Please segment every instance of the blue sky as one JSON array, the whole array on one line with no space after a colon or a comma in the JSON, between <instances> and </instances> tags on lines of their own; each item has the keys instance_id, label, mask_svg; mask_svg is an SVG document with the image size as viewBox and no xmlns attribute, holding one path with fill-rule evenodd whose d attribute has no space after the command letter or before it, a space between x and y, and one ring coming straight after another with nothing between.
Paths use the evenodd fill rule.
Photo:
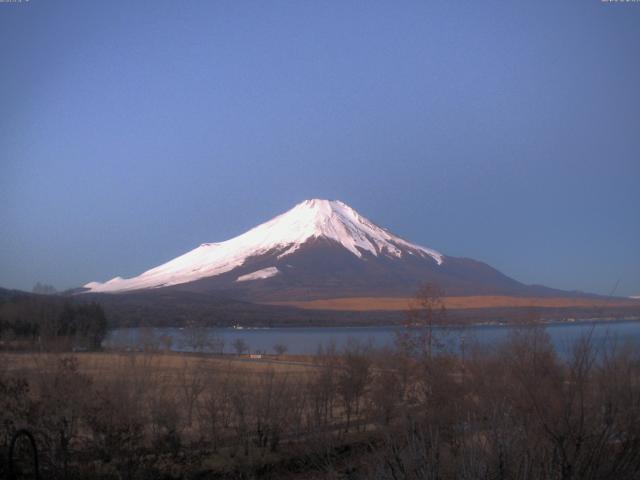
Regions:
<instances>
[{"instance_id":1,"label":"blue sky","mask_svg":"<svg viewBox=\"0 0 640 480\"><path fill-rule=\"evenodd\" d=\"M449 254L483 260L522 282L608 294L619 279L618 294L640 294L640 4L604 3L598 0L565 1L277 2L202 1L104 2L34 0L0 5L0 287L30 289L38 281L64 288L119 275L132 276L203 243L228 239L310 197L341 199L369 218L406 238Z\"/></svg>"}]
</instances>

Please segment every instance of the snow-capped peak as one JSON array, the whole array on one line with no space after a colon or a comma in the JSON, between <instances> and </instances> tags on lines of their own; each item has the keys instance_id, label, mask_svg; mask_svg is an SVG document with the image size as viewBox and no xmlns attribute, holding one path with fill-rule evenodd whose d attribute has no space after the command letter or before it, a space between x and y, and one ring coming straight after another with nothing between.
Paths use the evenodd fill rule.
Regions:
<instances>
[{"instance_id":1,"label":"snow-capped peak","mask_svg":"<svg viewBox=\"0 0 640 480\"><path fill-rule=\"evenodd\" d=\"M363 217L343 202L317 199L300 202L290 210L236 237L222 243L206 243L183 255L131 279L115 278L105 283L91 282L84 287L94 292L111 292L153 288L185 283L226 273L243 264L247 258L274 252L280 258L290 255L311 239L322 238L336 242L358 257L368 254L401 257L406 254L430 257L439 265L443 262L443 257L439 252L412 244L392 234Z\"/></svg>"},{"instance_id":2,"label":"snow-capped peak","mask_svg":"<svg viewBox=\"0 0 640 480\"><path fill-rule=\"evenodd\" d=\"M336 241L359 258L365 251L374 255L383 254L400 257L403 249L416 250L432 257L440 264L442 260L442 255L436 251L417 246L403 240L391 234L386 230L374 224L341 201L333 200L311 199L298 204L292 209L255 229L272 224L286 236L287 232L296 234L290 240L291 246L281 256L291 253L309 238L325 238Z\"/></svg>"}]
</instances>

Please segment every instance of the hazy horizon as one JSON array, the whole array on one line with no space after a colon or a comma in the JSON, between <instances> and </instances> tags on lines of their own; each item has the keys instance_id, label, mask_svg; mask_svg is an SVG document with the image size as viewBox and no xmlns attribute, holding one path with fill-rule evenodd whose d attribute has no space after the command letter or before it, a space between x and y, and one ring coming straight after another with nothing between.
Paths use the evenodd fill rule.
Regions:
<instances>
[{"instance_id":1,"label":"hazy horizon","mask_svg":"<svg viewBox=\"0 0 640 480\"><path fill-rule=\"evenodd\" d=\"M30 290L37 281L64 289L117 276L131 277L204 243L228 240L310 198L340 199L379 225L408 240L452 256L481 260L523 283L604 294L629 295L640 295L640 137L637 132L640 108L640 62L636 51L640 40L640 4L600 2L451 2L394 4L314 3L239 4L235 2L86 3L33 1L0 4L3 77L0 101L0 287Z\"/></svg>"}]
</instances>

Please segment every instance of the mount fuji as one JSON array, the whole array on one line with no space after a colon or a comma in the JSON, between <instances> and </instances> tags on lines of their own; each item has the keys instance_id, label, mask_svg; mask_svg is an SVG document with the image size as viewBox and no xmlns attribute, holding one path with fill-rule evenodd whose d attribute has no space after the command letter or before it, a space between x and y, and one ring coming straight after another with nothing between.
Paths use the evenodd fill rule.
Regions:
<instances>
[{"instance_id":1,"label":"mount fuji","mask_svg":"<svg viewBox=\"0 0 640 480\"><path fill-rule=\"evenodd\" d=\"M568 293L540 286L528 286L508 277L486 264L470 259L447 256L433 249L411 243L378 226L341 201L313 199L298 204L288 211L232 239L218 243L206 243L174 259L132 278L117 277L103 283L91 282L84 285L83 292L116 294L137 291L177 291L224 294L238 299L262 302L354 297L390 296L407 297L412 295L418 285L425 282L437 282L449 296L472 295L555 296Z\"/></svg>"}]
</instances>

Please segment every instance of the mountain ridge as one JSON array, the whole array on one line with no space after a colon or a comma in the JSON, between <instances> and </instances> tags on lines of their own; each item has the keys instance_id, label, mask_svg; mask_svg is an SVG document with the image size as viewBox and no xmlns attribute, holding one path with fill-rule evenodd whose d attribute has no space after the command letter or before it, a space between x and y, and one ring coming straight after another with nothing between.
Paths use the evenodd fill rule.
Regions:
<instances>
[{"instance_id":1,"label":"mountain ridge","mask_svg":"<svg viewBox=\"0 0 640 480\"><path fill-rule=\"evenodd\" d=\"M93 292L118 292L141 289L173 286L223 274L245 264L247 259L269 253L276 253L278 260L294 253L303 245L314 239L322 238L333 240L355 256L360 257L367 253L378 256L400 257L405 254L430 257L438 264L442 263L444 256L435 250L410 243L378 226L341 201L333 200L312 199L301 202L288 211L242 234L224 242L205 243L178 257L129 279L116 277L106 282L89 282L83 286Z\"/></svg>"},{"instance_id":2,"label":"mountain ridge","mask_svg":"<svg viewBox=\"0 0 640 480\"><path fill-rule=\"evenodd\" d=\"M123 293L133 291L173 290L200 293L221 293L230 297L253 302L301 300L314 300L328 298L382 296L411 296L419 284L427 282L438 283L448 295L490 295L543 296L589 295L578 292L568 292L543 286L526 285L511 278L487 264L472 259L448 256L436 250L412 243L375 224L341 201L312 199L301 202L286 212L227 241L214 243L205 243L182 255L129 279L116 277L104 283L88 282L82 291L94 293Z\"/></svg>"}]
</instances>

